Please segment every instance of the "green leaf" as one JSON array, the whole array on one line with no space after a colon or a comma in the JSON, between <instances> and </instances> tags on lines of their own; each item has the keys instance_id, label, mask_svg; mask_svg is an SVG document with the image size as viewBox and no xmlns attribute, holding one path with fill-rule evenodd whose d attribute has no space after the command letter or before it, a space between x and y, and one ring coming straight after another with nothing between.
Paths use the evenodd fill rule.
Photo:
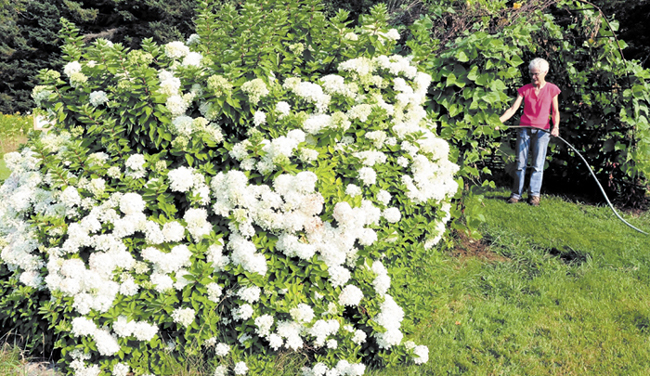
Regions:
<instances>
[{"instance_id":1,"label":"green leaf","mask_svg":"<svg viewBox=\"0 0 650 376\"><path fill-rule=\"evenodd\" d=\"M468 74L467 73L467 78L472 81L475 81L478 77L478 66L474 65L473 65L470 70Z\"/></svg>"},{"instance_id":2,"label":"green leaf","mask_svg":"<svg viewBox=\"0 0 650 376\"><path fill-rule=\"evenodd\" d=\"M514 67L516 67L524 63L523 59L521 59L518 55L514 55L507 61Z\"/></svg>"},{"instance_id":3,"label":"green leaf","mask_svg":"<svg viewBox=\"0 0 650 376\"><path fill-rule=\"evenodd\" d=\"M456 76L452 73L450 73L447 78L446 85L447 87L452 85L456 84Z\"/></svg>"},{"instance_id":4,"label":"green leaf","mask_svg":"<svg viewBox=\"0 0 650 376\"><path fill-rule=\"evenodd\" d=\"M469 61L469 57L463 50L459 50L456 54L456 58L461 62L467 62Z\"/></svg>"},{"instance_id":5,"label":"green leaf","mask_svg":"<svg viewBox=\"0 0 650 376\"><path fill-rule=\"evenodd\" d=\"M476 81L476 84L480 86L487 86L491 81L491 76L487 73L483 73L482 75L481 73Z\"/></svg>"}]
</instances>

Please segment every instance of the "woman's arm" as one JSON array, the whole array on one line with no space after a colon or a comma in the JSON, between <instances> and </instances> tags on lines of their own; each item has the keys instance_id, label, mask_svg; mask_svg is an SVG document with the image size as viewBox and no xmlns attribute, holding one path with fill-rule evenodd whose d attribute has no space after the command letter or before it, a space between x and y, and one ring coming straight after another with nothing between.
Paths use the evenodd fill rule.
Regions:
<instances>
[{"instance_id":1,"label":"woman's arm","mask_svg":"<svg viewBox=\"0 0 650 376\"><path fill-rule=\"evenodd\" d=\"M519 94L514 103L510 108L508 108L500 118L500 122L504 123L512 117L520 106L523 100L523 95Z\"/></svg>"},{"instance_id":2,"label":"woman's arm","mask_svg":"<svg viewBox=\"0 0 650 376\"><path fill-rule=\"evenodd\" d=\"M553 126L551 131L551 135L555 137L559 137L559 129L560 117L558 99L558 95L557 95L553 97L552 102L552 118Z\"/></svg>"}]
</instances>

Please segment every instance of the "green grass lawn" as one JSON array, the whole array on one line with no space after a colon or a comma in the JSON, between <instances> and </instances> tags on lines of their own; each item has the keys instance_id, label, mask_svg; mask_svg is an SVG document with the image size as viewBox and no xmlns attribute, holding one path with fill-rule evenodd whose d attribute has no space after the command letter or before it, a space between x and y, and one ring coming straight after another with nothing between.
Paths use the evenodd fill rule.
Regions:
<instances>
[{"instance_id":1,"label":"green grass lawn","mask_svg":"<svg viewBox=\"0 0 650 376\"><path fill-rule=\"evenodd\" d=\"M0 181L4 181L10 174L10 170L7 168L2 155L0 153Z\"/></svg>"},{"instance_id":2,"label":"green grass lawn","mask_svg":"<svg viewBox=\"0 0 650 376\"><path fill-rule=\"evenodd\" d=\"M442 262L428 264L425 278L414 293L422 296L422 304L427 313L417 325L413 339L430 347L430 360L426 365L396 368L370 372L376 375L650 375L650 237L636 232L618 221L608 208L569 203L559 198L543 196L542 207L535 208L523 203L512 205L504 203L510 193L500 190L485 193L486 223L483 229L485 245L466 242L460 256L444 255ZM635 226L650 230L650 214L635 218L624 217Z\"/></svg>"}]
</instances>

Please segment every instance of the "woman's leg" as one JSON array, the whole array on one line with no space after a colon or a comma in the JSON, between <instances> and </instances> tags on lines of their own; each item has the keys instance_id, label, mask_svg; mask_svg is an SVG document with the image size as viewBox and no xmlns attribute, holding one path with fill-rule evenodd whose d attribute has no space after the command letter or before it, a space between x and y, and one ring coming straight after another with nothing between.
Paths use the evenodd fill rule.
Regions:
<instances>
[{"instance_id":1,"label":"woman's leg","mask_svg":"<svg viewBox=\"0 0 650 376\"><path fill-rule=\"evenodd\" d=\"M528 157L528 153L531 139L530 130L531 129L523 128L518 130L516 146L516 161L517 167L513 184L511 197L518 199L520 199L523 192L524 182Z\"/></svg>"},{"instance_id":2,"label":"woman's leg","mask_svg":"<svg viewBox=\"0 0 650 376\"><path fill-rule=\"evenodd\" d=\"M551 137L549 133L539 130L533 130L534 133L531 136L532 158L532 172L530 182L530 196L540 196L544 167L548 144Z\"/></svg>"}]
</instances>

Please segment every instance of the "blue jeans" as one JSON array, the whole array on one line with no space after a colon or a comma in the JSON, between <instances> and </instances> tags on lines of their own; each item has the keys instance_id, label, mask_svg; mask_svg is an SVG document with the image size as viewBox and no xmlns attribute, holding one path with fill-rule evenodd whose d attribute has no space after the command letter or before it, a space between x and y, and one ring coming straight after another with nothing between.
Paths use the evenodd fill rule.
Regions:
<instances>
[{"instance_id":1,"label":"blue jeans","mask_svg":"<svg viewBox=\"0 0 650 376\"><path fill-rule=\"evenodd\" d=\"M512 196L519 199L523 193L524 183L529 150L532 149L532 171L529 188L529 196L540 196L544 166L547 149L548 144L550 140L550 134L538 129L523 128L518 131L516 146L517 158L517 168L514 182L512 190Z\"/></svg>"}]
</instances>

